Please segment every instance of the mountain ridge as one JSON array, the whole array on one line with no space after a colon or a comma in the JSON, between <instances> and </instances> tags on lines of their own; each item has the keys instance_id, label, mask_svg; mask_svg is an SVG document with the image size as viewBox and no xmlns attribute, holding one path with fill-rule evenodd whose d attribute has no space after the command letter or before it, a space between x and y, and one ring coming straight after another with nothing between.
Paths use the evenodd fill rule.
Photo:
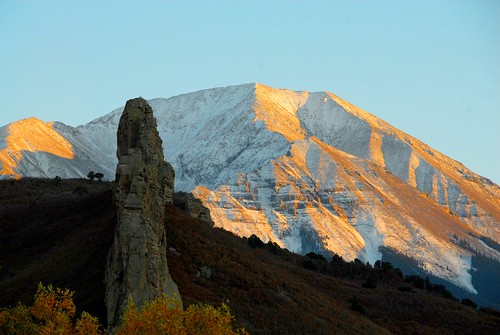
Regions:
<instances>
[{"instance_id":1,"label":"mountain ridge","mask_svg":"<svg viewBox=\"0 0 500 335\"><path fill-rule=\"evenodd\" d=\"M295 252L336 253L349 260L358 258L371 263L384 257L379 247L388 247L416 260L420 268L472 292L476 292L472 280L474 266L471 262L473 253L459 245L462 240L479 253L500 261L500 251L485 244L479 237L487 237L500 244L500 190L497 185L467 169L464 165L433 149L417 139L330 93L283 90L254 83L199 91L165 99L150 100L165 147L165 157L174 167L178 190L192 192L209 208L216 225L243 236L255 234L264 241L271 240ZM96 162L111 180L116 163L115 130L122 108L75 128L58 124L58 128L78 148Z\"/></svg>"}]
</instances>

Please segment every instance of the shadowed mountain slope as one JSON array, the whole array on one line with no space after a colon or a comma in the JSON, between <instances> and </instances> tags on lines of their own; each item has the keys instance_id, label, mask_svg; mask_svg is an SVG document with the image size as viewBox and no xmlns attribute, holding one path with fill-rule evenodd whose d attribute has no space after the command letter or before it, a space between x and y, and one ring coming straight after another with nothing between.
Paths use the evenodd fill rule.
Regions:
<instances>
[{"instance_id":1,"label":"shadowed mountain slope","mask_svg":"<svg viewBox=\"0 0 500 335\"><path fill-rule=\"evenodd\" d=\"M338 258L327 260L317 254L302 256L282 249L275 243L264 243L255 238L244 239L195 219L177 207L167 206L165 222L169 249L167 253L170 270L186 305L200 301L217 305L225 301L230 306L238 324L254 334L406 334L410 331L415 334L495 334L500 326L500 318L497 311L489 310L478 311L452 300L442 298L442 290L429 291L412 286L387 266L375 269L357 262L345 262ZM19 181L0 181L0 306L14 305L18 300L29 303L38 282L76 290L75 301L78 307L99 316L101 321L105 321L104 298L104 269L116 221L116 209L111 199L111 184L74 180L55 180L23 179Z\"/></svg>"}]
</instances>

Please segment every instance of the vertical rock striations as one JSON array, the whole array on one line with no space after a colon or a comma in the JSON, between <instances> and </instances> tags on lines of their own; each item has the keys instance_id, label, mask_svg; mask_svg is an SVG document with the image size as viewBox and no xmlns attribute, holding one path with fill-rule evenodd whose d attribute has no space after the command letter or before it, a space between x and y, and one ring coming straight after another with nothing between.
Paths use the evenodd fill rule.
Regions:
<instances>
[{"instance_id":1,"label":"vertical rock striations","mask_svg":"<svg viewBox=\"0 0 500 335\"><path fill-rule=\"evenodd\" d=\"M165 204L173 202L174 180L174 172L170 164L164 161L162 143L157 130L157 125L151 108L143 98L128 100L121 117L117 134L117 156L119 161L116 172L116 181L114 193L118 211L118 219L113 245L108 256L108 262L106 272L106 302L109 327L113 327L118 324L129 299L132 299L138 307L162 294L180 299L179 292L168 271L166 255L166 237L164 225L164 212Z\"/></svg>"}]
</instances>

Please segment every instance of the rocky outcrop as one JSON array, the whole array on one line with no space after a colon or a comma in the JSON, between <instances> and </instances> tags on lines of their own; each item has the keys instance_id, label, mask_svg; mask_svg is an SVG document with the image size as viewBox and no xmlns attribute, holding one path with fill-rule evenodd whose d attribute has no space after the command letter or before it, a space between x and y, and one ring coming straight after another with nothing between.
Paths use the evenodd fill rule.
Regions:
<instances>
[{"instance_id":1,"label":"rocky outcrop","mask_svg":"<svg viewBox=\"0 0 500 335\"><path fill-rule=\"evenodd\" d=\"M165 294L180 301L180 296L176 285L169 274L166 255L166 236L164 224L165 204L173 203L174 179L174 172L170 164L166 163L163 156L162 141L158 134L156 121L151 108L143 98L128 100L121 117L117 134L117 156L119 161L116 171L116 180L114 195L118 210L118 219L113 245L108 256L108 262L106 272L106 301L108 320L108 325L112 327L118 324L125 308L130 298L139 307L154 298Z\"/></svg>"},{"instance_id":2,"label":"rocky outcrop","mask_svg":"<svg viewBox=\"0 0 500 335\"><path fill-rule=\"evenodd\" d=\"M194 197L195 196L191 193L184 192L175 192L173 202L174 206L179 208L185 211L192 217L208 223L212 226L215 225L211 217L210 210L204 206L201 200Z\"/></svg>"}]
</instances>

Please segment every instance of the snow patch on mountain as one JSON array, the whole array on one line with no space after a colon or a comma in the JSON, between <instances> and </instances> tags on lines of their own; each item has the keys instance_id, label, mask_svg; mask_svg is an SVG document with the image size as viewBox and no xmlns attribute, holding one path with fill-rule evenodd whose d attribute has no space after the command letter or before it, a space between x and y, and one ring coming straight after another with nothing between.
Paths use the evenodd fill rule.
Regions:
<instances>
[{"instance_id":1,"label":"snow patch on mountain","mask_svg":"<svg viewBox=\"0 0 500 335\"><path fill-rule=\"evenodd\" d=\"M382 254L379 247L384 245L383 241L385 236L379 232L374 219L370 212L366 212L360 209L358 213L357 218L355 225L356 229L360 234L365 242L365 246L360 252L360 257L369 262L373 264L378 260L382 259Z\"/></svg>"}]
</instances>

